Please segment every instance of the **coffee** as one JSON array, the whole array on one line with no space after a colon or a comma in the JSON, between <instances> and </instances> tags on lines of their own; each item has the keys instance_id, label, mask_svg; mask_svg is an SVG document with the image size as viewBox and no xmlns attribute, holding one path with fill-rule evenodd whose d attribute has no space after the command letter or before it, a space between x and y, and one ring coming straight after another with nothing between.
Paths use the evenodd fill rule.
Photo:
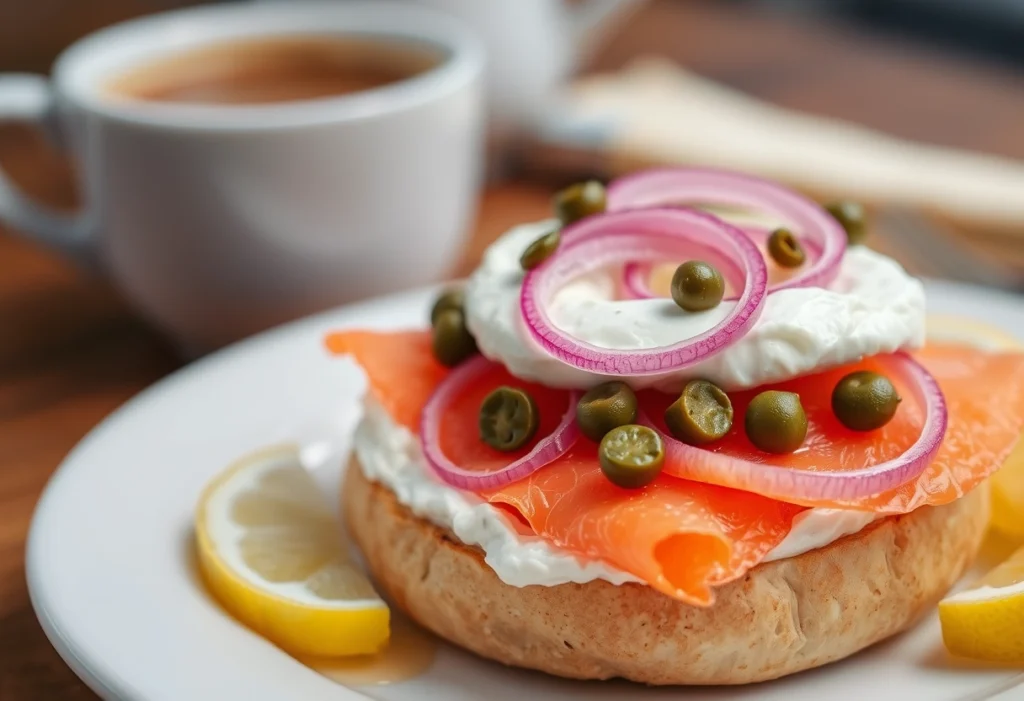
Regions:
<instances>
[{"instance_id":1,"label":"coffee","mask_svg":"<svg viewBox=\"0 0 1024 701\"><path fill-rule=\"evenodd\" d=\"M310 34L253 38L213 44L160 58L122 73L108 84L109 91L117 96L146 101L200 104L268 104L339 96L377 88L418 75L438 65L443 60L439 52L426 46L367 36Z\"/></svg>"}]
</instances>

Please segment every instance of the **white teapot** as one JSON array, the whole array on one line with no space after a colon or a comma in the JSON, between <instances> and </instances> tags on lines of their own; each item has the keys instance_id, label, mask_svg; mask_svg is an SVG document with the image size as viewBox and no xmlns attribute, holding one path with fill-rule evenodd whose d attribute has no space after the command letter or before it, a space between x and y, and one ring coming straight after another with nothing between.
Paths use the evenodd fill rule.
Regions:
<instances>
[{"instance_id":1,"label":"white teapot","mask_svg":"<svg viewBox=\"0 0 1024 701\"><path fill-rule=\"evenodd\" d=\"M595 40L610 21L623 18L642 0L579 0L571 3L564 0L414 0L456 16L472 27L484 42L488 52L487 84L488 107L492 133L507 133L528 123L540 115L552 97L593 45Z\"/></svg>"}]
</instances>

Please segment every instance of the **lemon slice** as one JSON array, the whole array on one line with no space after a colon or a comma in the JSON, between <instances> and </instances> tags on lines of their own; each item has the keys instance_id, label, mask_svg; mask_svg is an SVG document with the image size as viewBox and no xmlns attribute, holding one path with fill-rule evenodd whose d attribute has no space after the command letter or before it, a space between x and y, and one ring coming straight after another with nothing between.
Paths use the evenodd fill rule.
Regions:
<instances>
[{"instance_id":1,"label":"lemon slice","mask_svg":"<svg viewBox=\"0 0 1024 701\"><path fill-rule=\"evenodd\" d=\"M991 571L972 588L946 598L938 606L944 641L950 652L964 657L1015 664L1024 664L1024 548L1020 548L1006 561Z\"/></svg>"},{"instance_id":2,"label":"lemon slice","mask_svg":"<svg viewBox=\"0 0 1024 701\"><path fill-rule=\"evenodd\" d=\"M992 493L992 504L991 525L993 529L1020 543L1024 543L1024 441L1020 441L1001 469L990 478Z\"/></svg>"},{"instance_id":3,"label":"lemon slice","mask_svg":"<svg viewBox=\"0 0 1024 701\"><path fill-rule=\"evenodd\" d=\"M206 488L197 507L195 521L199 566L210 590L228 611L259 634L295 655L339 656L375 653L387 643L389 636L389 610L363 573L349 560L339 521L330 511L314 482L299 462L294 448L279 448L248 456L214 479Z\"/></svg>"}]
</instances>

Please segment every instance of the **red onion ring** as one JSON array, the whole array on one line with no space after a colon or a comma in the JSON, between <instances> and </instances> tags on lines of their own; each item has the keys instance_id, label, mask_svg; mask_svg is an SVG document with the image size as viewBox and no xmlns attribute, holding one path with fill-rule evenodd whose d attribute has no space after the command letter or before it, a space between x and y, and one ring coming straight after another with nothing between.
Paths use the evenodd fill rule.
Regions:
<instances>
[{"instance_id":1,"label":"red onion ring","mask_svg":"<svg viewBox=\"0 0 1024 701\"><path fill-rule=\"evenodd\" d=\"M588 371L610 376L631 376L663 373L691 365L719 352L739 339L756 321L762 309L767 287L767 268L759 250L742 231L708 214L684 208L622 211L584 219L565 230L560 248L543 263L526 274L521 288L520 305L523 320L530 334L546 352L572 366ZM675 258L693 258L741 261L744 276L742 292L731 313L715 327L704 333L669 346L642 350L625 350L601 348L574 338L557 328L550 320L546 307L551 296L567 282L586 273L628 260L657 261Z\"/></svg>"},{"instance_id":2,"label":"red onion ring","mask_svg":"<svg viewBox=\"0 0 1024 701\"><path fill-rule=\"evenodd\" d=\"M650 286L650 278L653 273L654 265L649 263L639 263L634 261L625 264L623 268L623 288L626 298L633 299L646 299L656 297ZM725 279L729 279L724 273Z\"/></svg>"},{"instance_id":3,"label":"red onion ring","mask_svg":"<svg viewBox=\"0 0 1024 701\"><path fill-rule=\"evenodd\" d=\"M928 466L941 446L947 427L948 415L944 396L936 381L926 369L905 353L896 353L887 367L903 377L905 384L925 411L925 422L918 440L899 457L870 467L847 471L814 471L769 465L732 457L692 446L663 433L666 454L665 473L687 479L727 486L763 495L777 500L810 506L820 505L824 502L850 501L882 493L900 486L919 476ZM646 415L637 420L653 428L658 428Z\"/></svg>"},{"instance_id":4,"label":"red onion ring","mask_svg":"<svg viewBox=\"0 0 1024 701\"><path fill-rule=\"evenodd\" d=\"M663 168L646 170L614 180L607 188L607 208L609 212L676 205L716 204L749 208L774 215L783 220L803 242L820 250L820 256L808 269L779 284L775 289L816 286L825 286L836 277L846 246L846 235L840 224L824 209L812 201L776 184L746 175L725 171L706 169Z\"/></svg>"},{"instance_id":5,"label":"red onion ring","mask_svg":"<svg viewBox=\"0 0 1024 701\"><path fill-rule=\"evenodd\" d=\"M495 472L481 473L463 469L447 458L441 447L440 434L443 415L451 401L462 391L494 367L494 363L480 355L465 362L450 372L434 391L423 409L420 428L420 442L425 459L439 478L446 483L457 488L474 491L494 489L522 479L565 454L576 441L580 434L575 419L576 407L580 396L579 392L569 392L567 411L553 432L539 441L529 453Z\"/></svg>"},{"instance_id":6,"label":"red onion ring","mask_svg":"<svg viewBox=\"0 0 1024 701\"><path fill-rule=\"evenodd\" d=\"M629 262L624 265L622 281L625 297L629 299L648 299L660 296L651 289L650 281L655 265L650 263ZM739 228L752 238L758 246L764 248L770 232L750 226L739 226ZM812 265L821 257L821 249L814 243L806 240L803 244ZM769 294L781 288L784 283L768 284L767 290ZM736 265L732 260L719 268ZM728 301L736 299L736 295L731 295L724 298Z\"/></svg>"}]
</instances>

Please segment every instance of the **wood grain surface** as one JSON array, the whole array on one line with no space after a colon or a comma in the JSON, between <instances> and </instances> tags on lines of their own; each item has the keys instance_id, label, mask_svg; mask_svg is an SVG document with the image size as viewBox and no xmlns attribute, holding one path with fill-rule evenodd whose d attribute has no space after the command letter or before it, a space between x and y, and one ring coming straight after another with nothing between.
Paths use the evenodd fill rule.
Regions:
<instances>
[{"instance_id":1,"label":"wood grain surface","mask_svg":"<svg viewBox=\"0 0 1024 701\"><path fill-rule=\"evenodd\" d=\"M33 616L24 579L23 550L33 506L52 471L78 440L119 404L180 365L168 344L142 322L103 280L80 274L57 257L0 228L0 700L9 701L95 698L53 652ZM594 63L601 69L616 67L641 52L671 55L698 72L786 106L849 119L902 136L1024 158L1024 132L1019 123L1024 110L1024 80L1007 70L940 55L839 28L788 22L747 10L705 2L655 1L610 39ZM0 163L29 191L64 207L76 205L71 171L64 161L23 128L0 127ZM467 271L488 242L514 222L542 215L555 179L540 183L516 181L493 185L484 195L478 222L461 268ZM54 46L91 28L92 17L75 27L59 24L59 36L41 36L38 46ZM977 241L979 251L994 246L987 240ZM904 257L913 267L912 251Z\"/></svg>"}]
</instances>

